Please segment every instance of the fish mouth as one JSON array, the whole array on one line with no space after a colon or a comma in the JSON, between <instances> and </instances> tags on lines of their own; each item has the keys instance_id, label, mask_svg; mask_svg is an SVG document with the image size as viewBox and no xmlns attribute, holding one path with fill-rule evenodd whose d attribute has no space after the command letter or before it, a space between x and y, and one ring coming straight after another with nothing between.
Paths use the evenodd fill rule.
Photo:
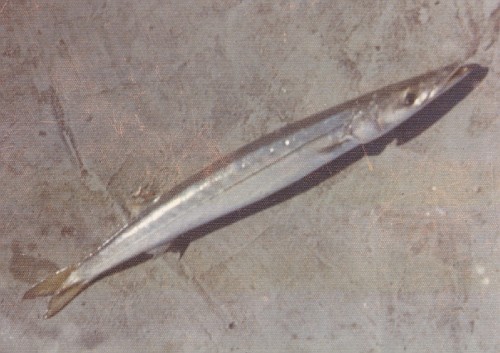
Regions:
<instances>
[{"instance_id":1,"label":"fish mouth","mask_svg":"<svg viewBox=\"0 0 500 353\"><path fill-rule=\"evenodd\" d=\"M455 63L437 70L436 72L441 78L437 80L434 89L430 92L429 97L433 99L436 98L442 94L447 91L470 74L472 70L470 66L459 63Z\"/></svg>"},{"instance_id":2,"label":"fish mouth","mask_svg":"<svg viewBox=\"0 0 500 353\"><path fill-rule=\"evenodd\" d=\"M469 75L471 71L471 67L467 65L456 64L453 66L455 66L450 75L448 76L443 85L443 90L446 90L452 87L459 82Z\"/></svg>"}]
</instances>

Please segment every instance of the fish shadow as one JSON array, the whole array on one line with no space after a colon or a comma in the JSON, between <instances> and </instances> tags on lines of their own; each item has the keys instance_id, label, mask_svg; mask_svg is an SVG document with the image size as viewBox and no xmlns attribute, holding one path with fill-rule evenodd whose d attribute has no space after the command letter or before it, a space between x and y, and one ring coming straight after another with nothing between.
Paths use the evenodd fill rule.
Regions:
<instances>
[{"instance_id":1,"label":"fish shadow","mask_svg":"<svg viewBox=\"0 0 500 353\"><path fill-rule=\"evenodd\" d=\"M371 156L381 154L386 146L396 140L398 145L402 145L418 136L439 120L468 95L487 74L489 69L476 64L471 64L467 67L471 70L469 75L435 100L395 129L368 144L357 147L318 169L302 179L261 200L189 231L172 241L166 252L180 253L182 258L190 243L212 232L288 200L314 187L342 171L358 161L366 155ZM150 259L154 255L142 254L127 261L107 272L102 274L99 279L113 273L120 272L128 268Z\"/></svg>"}]
</instances>

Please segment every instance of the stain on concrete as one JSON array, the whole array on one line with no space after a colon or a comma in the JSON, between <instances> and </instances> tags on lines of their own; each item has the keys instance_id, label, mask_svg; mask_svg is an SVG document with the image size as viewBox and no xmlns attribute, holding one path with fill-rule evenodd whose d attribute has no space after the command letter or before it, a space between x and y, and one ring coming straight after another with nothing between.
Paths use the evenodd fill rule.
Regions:
<instances>
[{"instance_id":1,"label":"stain on concrete","mask_svg":"<svg viewBox=\"0 0 500 353\"><path fill-rule=\"evenodd\" d=\"M46 275L54 272L58 270L58 265L51 261L46 259L42 259L26 254L22 248L21 244L17 241L13 241L11 245L12 256L9 265L9 271L15 279L30 284L34 284Z\"/></svg>"}]
</instances>

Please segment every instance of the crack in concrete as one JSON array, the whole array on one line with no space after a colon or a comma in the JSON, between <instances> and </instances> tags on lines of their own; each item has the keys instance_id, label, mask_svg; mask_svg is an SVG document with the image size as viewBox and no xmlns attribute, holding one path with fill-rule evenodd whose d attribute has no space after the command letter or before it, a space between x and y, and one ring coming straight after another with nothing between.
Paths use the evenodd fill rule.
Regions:
<instances>
[{"instance_id":1,"label":"crack in concrete","mask_svg":"<svg viewBox=\"0 0 500 353\"><path fill-rule=\"evenodd\" d=\"M127 223L130 218L130 213L125 206L116 200L108 190L106 185L101 180L98 175L87 168L82 158L77 146L76 139L71 129L66 120L64 110L54 87L51 84L48 89L40 93L42 102L49 104L52 108L52 112L57 124L60 136L64 143L69 153L72 157L80 173L81 179L84 185L90 190L98 192L102 195L104 199L109 201L114 211L121 219L122 223Z\"/></svg>"}]
</instances>

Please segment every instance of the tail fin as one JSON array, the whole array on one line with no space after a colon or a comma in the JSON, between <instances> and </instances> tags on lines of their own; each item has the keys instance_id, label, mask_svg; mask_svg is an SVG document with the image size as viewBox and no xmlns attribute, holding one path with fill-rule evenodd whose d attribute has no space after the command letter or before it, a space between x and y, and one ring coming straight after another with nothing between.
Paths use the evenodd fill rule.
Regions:
<instances>
[{"instance_id":1,"label":"tail fin","mask_svg":"<svg viewBox=\"0 0 500 353\"><path fill-rule=\"evenodd\" d=\"M83 290L87 287L89 283L82 280L71 283L66 283L69 276L77 267L73 265L62 269L38 283L30 289L24 294L23 299L30 299L42 296L47 296L52 295L48 305L48 309L44 317L45 318L50 318L58 312L64 307Z\"/></svg>"}]
</instances>

